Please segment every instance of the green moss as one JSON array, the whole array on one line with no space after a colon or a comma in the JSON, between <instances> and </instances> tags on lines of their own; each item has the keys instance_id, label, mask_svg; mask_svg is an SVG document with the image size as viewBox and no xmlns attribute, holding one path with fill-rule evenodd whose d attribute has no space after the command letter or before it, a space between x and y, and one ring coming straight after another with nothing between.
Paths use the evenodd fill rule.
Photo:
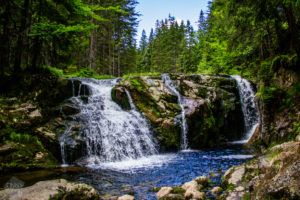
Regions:
<instances>
[{"instance_id":1,"label":"green moss","mask_svg":"<svg viewBox=\"0 0 300 200\"><path fill-rule=\"evenodd\" d=\"M159 127L156 129L157 135L158 141L159 139L160 146L166 150L178 150L180 147L180 140L181 130L179 126L173 125L172 126L164 127Z\"/></svg>"},{"instance_id":2,"label":"green moss","mask_svg":"<svg viewBox=\"0 0 300 200\"><path fill-rule=\"evenodd\" d=\"M51 66L45 66L40 69L44 71L58 77L72 78L79 77L89 78L100 79L111 79L115 76L99 74L93 70L89 68L73 66L69 66L68 68L64 70Z\"/></svg>"},{"instance_id":3,"label":"green moss","mask_svg":"<svg viewBox=\"0 0 300 200\"><path fill-rule=\"evenodd\" d=\"M180 187L176 186L178 187L173 187L172 189L172 193L175 194L184 194L185 192L185 190Z\"/></svg>"},{"instance_id":4,"label":"green moss","mask_svg":"<svg viewBox=\"0 0 300 200\"><path fill-rule=\"evenodd\" d=\"M133 77L147 76L152 77L160 77L161 74L158 72L154 72L150 73L152 72L148 72L146 73L131 73L123 75L124 80L125 79L129 79Z\"/></svg>"},{"instance_id":5,"label":"green moss","mask_svg":"<svg viewBox=\"0 0 300 200\"><path fill-rule=\"evenodd\" d=\"M89 68L80 68L80 69L72 73L67 74L63 75L68 78L79 77L89 78L100 79L110 79L114 78L114 76L108 75L101 75L96 72L93 70Z\"/></svg>"},{"instance_id":6,"label":"green moss","mask_svg":"<svg viewBox=\"0 0 300 200\"><path fill-rule=\"evenodd\" d=\"M231 184L227 184L226 187L226 189L224 190L229 191L233 191L235 189L235 185Z\"/></svg>"},{"instance_id":7,"label":"green moss","mask_svg":"<svg viewBox=\"0 0 300 200\"><path fill-rule=\"evenodd\" d=\"M276 86L266 87L264 85L260 85L262 86L260 87L258 92L257 95L258 96L266 103L273 103L278 97L282 96L282 92L284 92L277 87Z\"/></svg>"},{"instance_id":8,"label":"green moss","mask_svg":"<svg viewBox=\"0 0 300 200\"><path fill-rule=\"evenodd\" d=\"M246 192L242 198L242 200L251 200L251 194L248 192Z\"/></svg>"},{"instance_id":9,"label":"green moss","mask_svg":"<svg viewBox=\"0 0 300 200\"><path fill-rule=\"evenodd\" d=\"M43 67L45 71L47 71L52 74L59 77L64 76L64 73L62 69L60 69L50 66L45 66Z\"/></svg>"},{"instance_id":10,"label":"green moss","mask_svg":"<svg viewBox=\"0 0 300 200\"><path fill-rule=\"evenodd\" d=\"M300 134L300 122L294 122L293 125L293 129L295 133Z\"/></svg>"},{"instance_id":11,"label":"green moss","mask_svg":"<svg viewBox=\"0 0 300 200\"><path fill-rule=\"evenodd\" d=\"M204 98L204 99L207 98L208 94L208 88L206 87L199 87L198 89L197 96Z\"/></svg>"},{"instance_id":12,"label":"green moss","mask_svg":"<svg viewBox=\"0 0 300 200\"><path fill-rule=\"evenodd\" d=\"M49 198L49 200L96 200L100 199L99 195L93 194L94 195L89 194L90 192L91 191L87 188L76 188L70 191L68 190L64 187L60 187L58 190L60 191L55 195Z\"/></svg>"},{"instance_id":13,"label":"green moss","mask_svg":"<svg viewBox=\"0 0 300 200\"><path fill-rule=\"evenodd\" d=\"M153 187L151 190L151 192L157 193L161 188L159 187Z\"/></svg>"},{"instance_id":14,"label":"green moss","mask_svg":"<svg viewBox=\"0 0 300 200\"><path fill-rule=\"evenodd\" d=\"M56 166L57 162L51 153L46 150L39 139L35 136L29 134L23 133L18 133L14 130L10 128L0 130L1 134L1 143L7 144L6 145L10 146L11 150L6 153L5 156L1 156L0 161L0 167L7 169L8 168L20 168L24 169L31 168L39 168L52 167ZM35 157L39 154L43 156L40 159Z\"/></svg>"},{"instance_id":15,"label":"green moss","mask_svg":"<svg viewBox=\"0 0 300 200\"><path fill-rule=\"evenodd\" d=\"M141 80L137 79L132 79L130 80L131 86L135 87L133 88L135 89L139 92L142 92L144 88L142 82L141 84Z\"/></svg>"},{"instance_id":16,"label":"green moss","mask_svg":"<svg viewBox=\"0 0 300 200\"><path fill-rule=\"evenodd\" d=\"M140 77L136 77L129 79L130 88L130 92L138 109L143 112L149 117L150 117L150 121L154 121L161 117L162 110L160 110L160 109L156 102L151 95L149 95L147 86L144 82Z\"/></svg>"}]
</instances>

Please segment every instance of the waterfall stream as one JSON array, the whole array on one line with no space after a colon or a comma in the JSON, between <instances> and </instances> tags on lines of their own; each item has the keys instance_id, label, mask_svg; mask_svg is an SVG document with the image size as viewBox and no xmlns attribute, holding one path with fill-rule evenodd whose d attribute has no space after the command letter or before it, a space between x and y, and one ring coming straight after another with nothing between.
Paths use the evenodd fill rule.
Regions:
<instances>
[{"instance_id":1,"label":"waterfall stream","mask_svg":"<svg viewBox=\"0 0 300 200\"><path fill-rule=\"evenodd\" d=\"M173 81L171 79L168 74L162 74L162 79L164 83L168 89L172 94L176 95L178 99L178 103L181 109L181 115L180 113L181 123L181 149L183 150L187 150L188 148L188 144L187 137L188 127L187 122L185 116L184 99L183 97L176 88Z\"/></svg>"},{"instance_id":2,"label":"waterfall stream","mask_svg":"<svg viewBox=\"0 0 300 200\"><path fill-rule=\"evenodd\" d=\"M255 102L255 93L251 85L251 83L247 80L235 75L231 77L236 80L238 87L239 91L240 99L243 115L244 115L245 131L244 138L243 136L242 140L233 142L233 143L240 144L247 143L250 139L255 131L258 125L259 121L259 115Z\"/></svg>"},{"instance_id":3,"label":"waterfall stream","mask_svg":"<svg viewBox=\"0 0 300 200\"><path fill-rule=\"evenodd\" d=\"M79 79L79 81L90 89L91 93L87 102L83 101L79 95L71 98L76 107L80 108L80 113L75 116L76 120L81 122L80 135L86 143L86 159L84 159L84 163L89 164L104 162L112 162L130 159L134 159L155 154L158 152L151 133L150 128L145 118L136 110L129 93L127 93L132 108L129 112L124 110L112 100L111 95L112 88L113 88L117 81L112 80ZM61 135L61 146L64 147L64 144L62 144L67 136ZM62 152L62 156L64 156L66 152ZM69 130L64 133L68 134ZM78 89L82 89L80 85ZM63 160L67 160L64 157Z\"/></svg>"}]
</instances>

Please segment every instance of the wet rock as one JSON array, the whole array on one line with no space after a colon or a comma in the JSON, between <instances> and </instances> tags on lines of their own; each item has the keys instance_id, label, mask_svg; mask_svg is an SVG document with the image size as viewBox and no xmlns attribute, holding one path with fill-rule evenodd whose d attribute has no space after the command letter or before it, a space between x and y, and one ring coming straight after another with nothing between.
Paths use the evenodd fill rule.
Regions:
<instances>
[{"instance_id":1,"label":"wet rock","mask_svg":"<svg viewBox=\"0 0 300 200\"><path fill-rule=\"evenodd\" d=\"M63 113L63 114L68 116L70 115L74 115L79 113L80 111L80 109L73 106L74 105L68 104L64 104L63 106L62 104L61 110Z\"/></svg>"},{"instance_id":2,"label":"wet rock","mask_svg":"<svg viewBox=\"0 0 300 200\"><path fill-rule=\"evenodd\" d=\"M257 125L254 132L252 136L247 143L247 146L252 146L250 145L254 144L254 142L258 140L260 136L260 125L261 124Z\"/></svg>"},{"instance_id":3,"label":"wet rock","mask_svg":"<svg viewBox=\"0 0 300 200\"><path fill-rule=\"evenodd\" d=\"M45 155L43 152L40 152L36 153L34 160L35 159L36 160L40 160L44 159Z\"/></svg>"},{"instance_id":4,"label":"wet rock","mask_svg":"<svg viewBox=\"0 0 300 200\"><path fill-rule=\"evenodd\" d=\"M57 179L59 180L43 181L39 182L31 186L19 189L7 189L0 191L0 199L17 200L29 199L32 200L48 200L50 197L55 195L59 193L59 188L61 187L66 189L66 191L79 190L83 189L82 190L84 191L82 195L84 195L87 197L92 196L97 194L96 190L90 186L83 184L72 183L67 181L63 179Z\"/></svg>"},{"instance_id":5,"label":"wet rock","mask_svg":"<svg viewBox=\"0 0 300 200\"><path fill-rule=\"evenodd\" d=\"M228 182L230 184L236 185L241 182L243 177L245 173L245 166L237 166L239 167L234 167L229 169L224 175L225 178Z\"/></svg>"},{"instance_id":6,"label":"wet rock","mask_svg":"<svg viewBox=\"0 0 300 200\"><path fill-rule=\"evenodd\" d=\"M224 190L222 188L217 186L218 187L213 187L211 191L212 195L217 196Z\"/></svg>"},{"instance_id":7,"label":"wet rock","mask_svg":"<svg viewBox=\"0 0 300 200\"><path fill-rule=\"evenodd\" d=\"M172 188L170 187L163 187L157 192L156 197L159 199L161 199L165 197L171 193L172 192Z\"/></svg>"},{"instance_id":8,"label":"wet rock","mask_svg":"<svg viewBox=\"0 0 300 200\"><path fill-rule=\"evenodd\" d=\"M126 110L130 110L131 108L128 97L126 93L125 88L121 87L114 87L111 92L112 100L114 101L119 105L120 105L122 109Z\"/></svg>"},{"instance_id":9,"label":"wet rock","mask_svg":"<svg viewBox=\"0 0 300 200\"><path fill-rule=\"evenodd\" d=\"M14 145L12 144L4 144L0 146L0 155L6 155L12 152L16 149Z\"/></svg>"},{"instance_id":10,"label":"wet rock","mask_svg":"<svg viewBox=\"0 0 300 200\"><path fill-rule=\"evenodd\" d=\"M134 200L135 199L134 196L128 195L124 195L120 197L116 200Z\"/></svg>"},{"instance_id":11,"label":"wet rock","mask_svg":"<svg viewBox=\"0 0 300 200\"><path fill-rule=\"evenodd\" d=\"M244 128L243 115L241 109L238 90L235 81L228 77L199 75L181 75L171 74L170 76L177 87L179 92L184 98L184 105L188 126L188 137L189 147L195 149L225 145L228 141L239 140ZM113 99L120 99L115 101L121 106L127 102L124 92L125 87L129 91L137 108L147 117L154 130L156 138L160 144L162 151L176 150L180 148L180 135L181 133L179 116L181 112L181 109L177 102L177 96L170 91L160 77L153 77L131 77L120 82L114 89L112 93Z\"/></svg>"},{"instance_id":12,"label":"wet rock","mask_svg":"<svg viewBox=\"0 0 300 200\"><path fill-rule=\"evenodd\" d=\"M240 192L232 191L234 192L230 192L228 196L227 195L226 200L242 200L245 194L244 192Z\"/></svg>"},{"instance_id":13,"label":"wet rock","mask_svg":"<svg viewBox=\"0 0 300 200\"><path fill-rule=\"evenodd\" d=\"M49 130L45 127L40 127L36 129L36 133L42 137L44 137L50 140L56 140L56 134L54 133L50 130Z\"/></svg>"},{"instance_id":14,"label":"wet rock","mask_svg":"<svg viewBox=\"0 0 300 200\"><path fill-rule=\"evenodd\" d=\"M168 194L167 196L162 199L167 200L185 200L185 197L183 195L177 194Z\"/></svg>"},{"instance_id":15,"label":"wet rock","mask_svg":"<svg viewBox=\"0 0 300 200\"><path fill-rule=\"evenodd\" d=\"M241 186L237 186L239 187L235 188L235 191L240 192L244 191L245 189L245 188Z\"/></svg>"},{"instance_id":16,"label":"wet rock","mask_svg":"<svg viewBox=\"0 0 300 200\"><path fill-rule=\"evenodd\" d=\"M29 113L29 118L34 119L38 119L42 118L42 116L41 112L37 109Z\"/></svg>"},{"instance_id":17,"label":"wet rock","mask_svg":"<svg viewBox=\"0 0 300 200\"><path fill-rule=\"evenodd\" d=\"M19 189L23 187L24 187L25 183L21 180L16 177L12 176L14 177L12 177L5 183L4 188L7 189ZM1 190L0 193L1 195Z\"/></svg>"},{"instance_id":18,"label":"wet rock","mask_svg":"<svg viewBox=\"0 0 300 200\"><path fill-rule=\"evenodd\" d=\"M229 193L227 199L242 199L242 197L246 192L250 194L253 199L300 199L300 161L300 142L287 142L280 144L268 149L263 155L241 166L231 168L224 176L228 183L236 185L235 189Z\"/></svg>"},{"instance_id":19,"label":"wet rock","mask_svg":"<svg viewBox=\"0 0 300 200\"><path fill-rule=\"evenodd\" d=\"M204 197L206 197L204 192L198 192L200 191L193 189L195 188L188 188L185 193L184 196L187 199L203 200L206 198Z\"/></svg>"},{"instance_id":20,"label":"wet rock","mask_svg":"<svg viewBox=\"0 0 300 200\"><path fill-rule=\"evenodd\" d=\"M205 186L208 185L209 179L208 177L204 176L200 176L194 179L198 184Z\"/></svg>"},{"instance_id":21,"label":"wet rock","mask_svg":"<svg viewBox=\"0 0 300 200\"><path fill-rule=\"evenodd\" d=\"M200 187L196 181L195 180L185 183L181 186L183 188L181 189L188 190L188 189L195 190L199 190L200 188Z\"/></svg>"}]
</instances>

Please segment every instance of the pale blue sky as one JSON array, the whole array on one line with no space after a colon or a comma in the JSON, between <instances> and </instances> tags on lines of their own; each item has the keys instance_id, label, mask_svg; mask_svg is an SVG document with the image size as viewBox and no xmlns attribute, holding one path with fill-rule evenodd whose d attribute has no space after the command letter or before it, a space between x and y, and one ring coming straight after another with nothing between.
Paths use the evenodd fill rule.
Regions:
<instances>
[{"instance_id":1,"label":"pale blue sky","mask_svg":"<svg viewBox=\"0 0 300 200\"><path fill-rule=\"evenodd\" d=\"M140 41L141 33L144 28L149 36L151 28L155 28L155 23L157 19L161 20L167 18L169 14L176 17L177 20L183 20L185 21L189 19L196 29L196 23L198 19L201 9L206 13L207 9L208 0L138 0L139 4L136 9L141 15L140 20L138 31L137 40Z\"/></svg>"}]
</instances>

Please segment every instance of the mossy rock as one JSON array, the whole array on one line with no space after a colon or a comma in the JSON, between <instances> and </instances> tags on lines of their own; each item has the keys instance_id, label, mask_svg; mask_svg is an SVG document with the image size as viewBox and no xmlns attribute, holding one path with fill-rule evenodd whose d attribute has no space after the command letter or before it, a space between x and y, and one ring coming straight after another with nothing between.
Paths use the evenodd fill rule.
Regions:
<instances>
[{"instance_id":1,"label":"mossy rock","mask_svg":"<svg viewBox=\"0 0 300 200\"><path fill-rule=\"evenodd\" d=\"M51 152L47 151L41 142L38 137L25 133L18 133L14 130L9 128L4 130L0 130L1 136L2 145L8 145L12 147L12 151L9 151L4 155L0 157L0 163L1 163L0 167L5 170L19 169L38 168L42 168L55 167L58 163L54 157Z\"/></svg>"},{"instance_id":2,"label":"mossy rock","mask_svg":"<svg viewBox=\"0 0 300 200\"><path fill-rule=\"evenodd\" d=\"M111 96L113 101L117 103L122 109L126 110L130 110L131 108L129 100L125 90L123 87L114 87L111 92Z\"/></svg>"},{"instance_id":3,"label":"mossy rock","mask_svg":"<svg viewBox=\"0 0 300 200\"><path fill-rule=\"evenodd\" d=\"M180 149L181 131L181 130L180 126L175 124L171 122L172 123L165 123L162 125L156 128L157 138L163 151L171 151Z\"/></svg>"}]
</instances>

